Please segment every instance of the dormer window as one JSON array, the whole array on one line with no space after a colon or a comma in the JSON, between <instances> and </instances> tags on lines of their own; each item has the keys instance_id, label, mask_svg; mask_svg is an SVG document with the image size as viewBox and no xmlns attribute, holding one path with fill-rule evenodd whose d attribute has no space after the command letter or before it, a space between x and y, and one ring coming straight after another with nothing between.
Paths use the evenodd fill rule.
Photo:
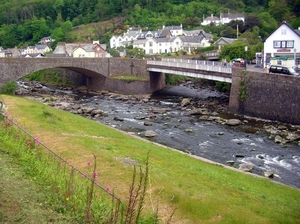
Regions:
<instances>
[{"instance_id":1,"label":"dormer window","mask_svg":"<svg viewBox=\"0 0 300 224\"><path fill-rule=\"evenodd\" d=\"M286 35L286 29L281 29L281 33L282 35Z\"/></svg>"}]
</instances>

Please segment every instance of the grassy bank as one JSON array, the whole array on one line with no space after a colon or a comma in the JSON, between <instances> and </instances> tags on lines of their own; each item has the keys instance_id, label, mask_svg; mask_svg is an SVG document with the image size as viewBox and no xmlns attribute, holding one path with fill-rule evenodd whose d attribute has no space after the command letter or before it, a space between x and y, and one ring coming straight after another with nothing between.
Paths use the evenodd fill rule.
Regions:
<instances>
[{"instance_id":1,"label":"grassy bank","mask_svg":"<svg viewBox=\"0 0 300 224\"><path fill-rule=\"evenodd\" d=\"M32 135L78 169L85 173L90 172L90 167L86 166L87 162L93 161L94 155L97 159L97 169L98 177L96 182L110 189L123 201L127 200L129 188L132 181L133 164L144 167L150 150L148 188L146 198L146 206L145 210L154 212L158 209L159 217L165 222L175 210L171 223L300 223L300 190L271 182L267 179L256 177L202 161L185 154L139 139L85 118L52 108L42 104L23 98L1 95L0 98L8 108L9 116L13 118Z\"/></svg>"}]
</instances>

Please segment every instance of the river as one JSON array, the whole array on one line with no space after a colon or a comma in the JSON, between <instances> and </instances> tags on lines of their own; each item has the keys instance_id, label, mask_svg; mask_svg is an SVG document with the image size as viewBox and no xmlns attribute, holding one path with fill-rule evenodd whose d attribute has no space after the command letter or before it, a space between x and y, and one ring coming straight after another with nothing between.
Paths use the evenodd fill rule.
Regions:
<instances>
[{"instance_id":1,"label":"river","mask_svg":"<svg viewBox=\"0 0 300 224\"><path fill-rule=\"evenodd\" d=\"M214 121L200 120L198 116L187 115L187 110L183 109L179 105L183 97L189 97L195 100L216 99L226 99L226 95L222 93L205 88L199 89L193 89L186 85L182 85L165 89L152 96L150 100L146 102L127 100L110 97L105 97L102 95L80 95L77 99L75 103L89 107L100 109L107 112L109 116L93 118L96 121L105 124L141 137L146 138L144 135L147 130L152 130L156 132L157 136L147 139L173 148L223 164L232 166L238 169L240 164L246 163L253 166L251 172L259 175L264 176L264 172L270 171L276 175L270 179L289 185L293 187L300 188L300 147L292 144L283 146L274 142L274 140L269 139L269 134L261 128L261 124L250 122L243 125L235 126L230 126L218 123ZM153 113L154 108L162 108L166 111L162 113ZM149 121L148 125L145 125L145 120ZM115 119L117 117L122 119Z\"/></svg>"}]
</instances>

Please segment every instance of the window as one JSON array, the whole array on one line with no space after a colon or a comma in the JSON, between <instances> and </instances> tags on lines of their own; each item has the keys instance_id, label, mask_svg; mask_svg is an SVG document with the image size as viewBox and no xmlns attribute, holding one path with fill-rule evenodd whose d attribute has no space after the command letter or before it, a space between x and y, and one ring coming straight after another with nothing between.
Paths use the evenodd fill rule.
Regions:
<instances>
[{"instance_id":1,"label":"window","mask_svg":"<svg viewBox=\"0 0 300 224\"><path fill-rule=\"evenodd\" d=\"M153 41L149 42L149 46L152 47L153 46L153 42L151 42Z\"/></svg>"},{"instance_id":2,"label":"window","mask_svg":"<svg viewBox=\"0 0 300 224\"><path fill-rule=\"evenodd\" d=\"M294 41L274 41L273 44L274 48L294 48Z\"/></svg>"},{"instance_id":3,"label":"window","mask_svg":"<svg viewBox=\"0 0 300 224\"><path fill-rule=\"evenodd\" d=\"M281 29L281 33L282 35L286 35L286 29Z\"/></svg>"},{"instance_id":4,"label":"window","mask_svg":"<svg viewBox=\"0 0 300 224\"><path fill-rule=\"evenodd\" d=\"M281 46L281 42L279 41L274 41L274 48L280 48Z\"/></svg>"},{"instance_id":5,"label":"window","mask_svg":"<svg viewBox=\"0 0 300 224\"><path fill-rule=\"evenodd\" d=\"M287 47L289 48L293 48L294 46L294 41L287 41Z\"/></svg>"},{"instance_id":6,"label":"window","mask_svg":"<svg viewBox=\"0 0 300 224\"><path fill-rule=\"evenodd\" d=\"M281 42L281 47L284 48L286 48L286 42L284 41Z\"/></svg>"}]
</instances>

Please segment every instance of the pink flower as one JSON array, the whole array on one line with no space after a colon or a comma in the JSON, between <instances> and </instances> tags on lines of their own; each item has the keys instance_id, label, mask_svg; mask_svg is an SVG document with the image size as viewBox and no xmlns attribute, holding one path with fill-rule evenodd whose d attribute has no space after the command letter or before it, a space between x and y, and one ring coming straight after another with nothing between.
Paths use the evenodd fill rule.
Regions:
<instances>
[{"instance_id":1,"label":"pink flower","mask_svg":"<svg viewBox=\"0 0 300 224\"><path fill-rule=\"evenodd\" d=\"M106 191L109 192L110 190L110 188L108 187L106 187Z\"/></svg>"},{"instance_id":2,"label":"pink flower","mask_svg":"<svg viewBox=\"0 0 300 224\"><path fill-rule=\"evenodd\" d=\"M87 176L84 174L82 174L82 178L85 178Z\"/></svg>"},{"instance_id":3,"label":"pink flower","mask_svg":"<svg viewBox=\"0 0 300 224\"><path fill-rule=\"evenodd\" d=\"M8 110L7 112L6 110L4 115L6 119L10 116L9 115Z\"/></svg>"},{"instance_id":4,"label":"pink flower","mask_svg":"<svg viewBox=\"0 0 300 224\"><path fill-rule=\"evenodd\" d=\"M91 164L90 160L89 162L88 160L87 165L90 166Z\"/></svg>"},{"instance_id":5,"label":"pink flower","mask_svg":"<svg viewBox=\"0 0 300 224\"><path fill-rule=\"evenodd\" d=\"M39 138L37 137L35 137L34 140L35 143L39 143Z\"/></svg>"},{"instance_id":6,"label":"pink flower","mask_svg":"<svg viewBox=\"0 0 300 224\"><path fill-rule=\"evenodd\" d=\"M94 178L97 178L98 177L98 173L96 172L94 172L93 176L94 174Z\"/></svg>"},{"instance_id":7,"label":"pink flower","mask_svg":"<svg viewBox=\"0 0 300 224\"><path fill-rule=\"evenodd\" d=\"M31 143L29 140L26 144L29 148L30 147Z\"/></svg>"}]
</instances>

